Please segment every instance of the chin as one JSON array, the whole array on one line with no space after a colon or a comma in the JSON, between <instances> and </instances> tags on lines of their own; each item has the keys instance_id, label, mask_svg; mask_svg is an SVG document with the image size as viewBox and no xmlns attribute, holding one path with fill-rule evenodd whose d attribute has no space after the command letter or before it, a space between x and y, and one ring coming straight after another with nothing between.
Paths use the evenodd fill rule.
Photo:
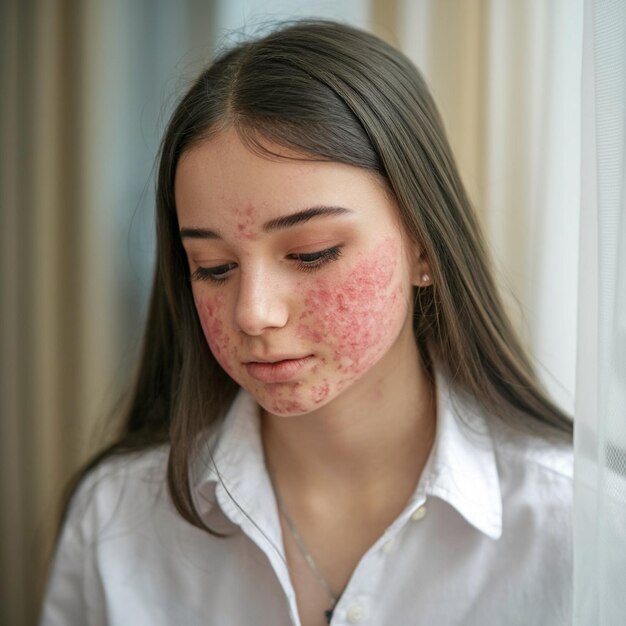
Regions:
<instances>
[{"instance_id":1,"label":"chin","mask_svg":"<svg viewBox=\"0 0 626 626\"><path fill-rule=\"evenodd\" d=\"M310 414L328 404L336 397L337 389L333 391L331 383L324 381L318 384L296 383L271 385L260 387L256 384L250 385L243 385L265 411L280 416L294 416Z\"/></svg>"}]
</instances>

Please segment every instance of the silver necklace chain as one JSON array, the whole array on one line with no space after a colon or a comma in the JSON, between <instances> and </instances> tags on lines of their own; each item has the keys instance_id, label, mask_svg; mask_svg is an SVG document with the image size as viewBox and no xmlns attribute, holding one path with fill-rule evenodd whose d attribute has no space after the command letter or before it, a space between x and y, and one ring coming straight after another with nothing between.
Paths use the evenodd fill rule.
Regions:
<instances>
[{"instance_id":1,"label":"silver necklace chain","mask_svg":"<svg viewBox=\"0 0 626 626\"><path fill-rule=\"evenodd\" d=\"M278 490L275 478L270 471L272 479L275 494L278 506L280 511L283 515L298 548L308 565L317 578L322 587L325 589L332 602L331 608L324 612L329 625L333 611L339 599L339 598L333 591L308 550L299 532L287 510Z\"/></svg>"}]
</instances>

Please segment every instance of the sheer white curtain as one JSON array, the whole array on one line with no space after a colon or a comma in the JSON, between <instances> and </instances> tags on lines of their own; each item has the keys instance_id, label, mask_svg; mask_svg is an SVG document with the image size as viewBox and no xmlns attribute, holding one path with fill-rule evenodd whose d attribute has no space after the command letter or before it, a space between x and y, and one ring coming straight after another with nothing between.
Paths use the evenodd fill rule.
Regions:
<instances>
[{"instance_id":1,"label":"sheer white curtain","mask_svg":"<svg viewBox=\"0 0 626 626\"><path fill-rule=\"evenodd\" d=\"M467 0L462 3L445 0L403 0L397 32L402 46L424 71L440 107L466 183L479 210L506 285L520 304L511 306L519 328L538 364L546 386L559 405L575 413L575 521L574 626L626 625L626 303L626 0Z\"/></svg>"},{"instance_id":2,"label":"sheer white curtain","mask_svg":"<svg viewBox=\"0 0 626 626\"><path fill-rule=\"evenodd\" d=\"M574 626L626 624L626 435L626 3L621 0L585 0L582 106L582 188L579 285L579 329L575 437L575 593Z\"/></svg>"}]
</instances>

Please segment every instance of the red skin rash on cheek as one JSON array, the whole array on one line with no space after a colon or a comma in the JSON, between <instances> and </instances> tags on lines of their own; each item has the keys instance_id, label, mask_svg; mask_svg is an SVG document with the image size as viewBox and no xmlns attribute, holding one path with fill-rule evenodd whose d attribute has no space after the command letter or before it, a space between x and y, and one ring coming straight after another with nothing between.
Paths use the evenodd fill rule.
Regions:
<instances>
[{"instance_id":1,"label":"red skin rash on cheek","mask_svg":"<svg viewBox=\"0 0 626 626\"><path fill-rule=\"evenodd\" d=\"M337 267L297 282L294 286L299 307L292 327L287 329L291 341L316 355L316 362L308 373L300 380L288 383L264 384L250 379L242 362L250 352L239 331L231 325L232 313L228 290L219 292L211 287L198 289L194 296L196 307L205 338L216 360L230 377L248 390L266 410L278 415L305 414L329 401L377 362L394 343L407 318L410 291L403 272L399 270L401 254L400 244L392 236L365 253L361 253L349 263L338 263ZM251 206L246 212L253 222L254 210ZM242 221L244 234L248 227Z\"/></svg>"},{"instance_id":2,"label":"red skin rash on cheek","mask_svg":"<svg viewBox=\"0 0 626 626\"><path fill-rule=\"evenodd\" d=\"M336 278L331 277L320 280L316 287L306 291L304 295L305 308L300 317L300 323L297 330L299 337L308 341L332 346L334 359L338 370L347 374L358 375L368 368L376 358L383 343L387 340L390 326L398 316L397 308L401 287L392 282L399 256L397 248L392 241L386 241L353 266L347 279L344 274ZM314 402L328 393L323 391L324 387L316 387L312 392Z\"/></svg>"},{"instance_id":3,"label":"red skin rash on cheek","mask_svg":"<svg viewBox=\"0 0 626 626\"><path fill-rule=\"evenodd\" d=\"M221 311L224 305L222 297L218 295L214 297L205 299L196 298L196 307L204 334L208 344L215 358L227 373L232 376L232 372L228 366L229 351L235 356L237 351L235 346L231 351L230 339L227 332L225 332L220 316Z\"/></svg>"},{"instance_id":4,"label":"red skin rash on cheek","mask_svg":"<svg viewBox=\"0 0 626 626\"><path fill-rule=\"evenodd\" d=\"M220 365L229 376L238 382L238 372L229 365L239 363L238 348L232 341L222 321L225 304L222 295L217 295L203 298L195 297L196 308L205 337L212 353ZM267 400L266 409L279 414L290 413L306 413L307 407L298 399L297 395L299 384L288 387L267 385L264 389L264 393L270 396ZM255 388L249 389L255 396ZM324 395L323 388L320 393Z\"/></svg>"}]
</instances>

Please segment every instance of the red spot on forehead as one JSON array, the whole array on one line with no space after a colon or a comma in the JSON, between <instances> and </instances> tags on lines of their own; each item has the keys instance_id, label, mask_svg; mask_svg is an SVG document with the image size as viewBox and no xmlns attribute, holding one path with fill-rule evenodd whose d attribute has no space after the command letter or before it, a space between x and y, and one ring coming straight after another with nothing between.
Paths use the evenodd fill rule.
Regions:
<instances>
[{"instance_id":1,"label":"red spot on forehead","mask_svg":"<svg viewBox=\"0 0 626 626\"><path fill-rule=\"evenodd\" d=\"M257 235L255 230L257 215L257 211L254 206L250 205L242 209L235 209L234 213L239 220L237 224L238 237L249 240L257 240Z\"/></svg>"}]
</instances>

